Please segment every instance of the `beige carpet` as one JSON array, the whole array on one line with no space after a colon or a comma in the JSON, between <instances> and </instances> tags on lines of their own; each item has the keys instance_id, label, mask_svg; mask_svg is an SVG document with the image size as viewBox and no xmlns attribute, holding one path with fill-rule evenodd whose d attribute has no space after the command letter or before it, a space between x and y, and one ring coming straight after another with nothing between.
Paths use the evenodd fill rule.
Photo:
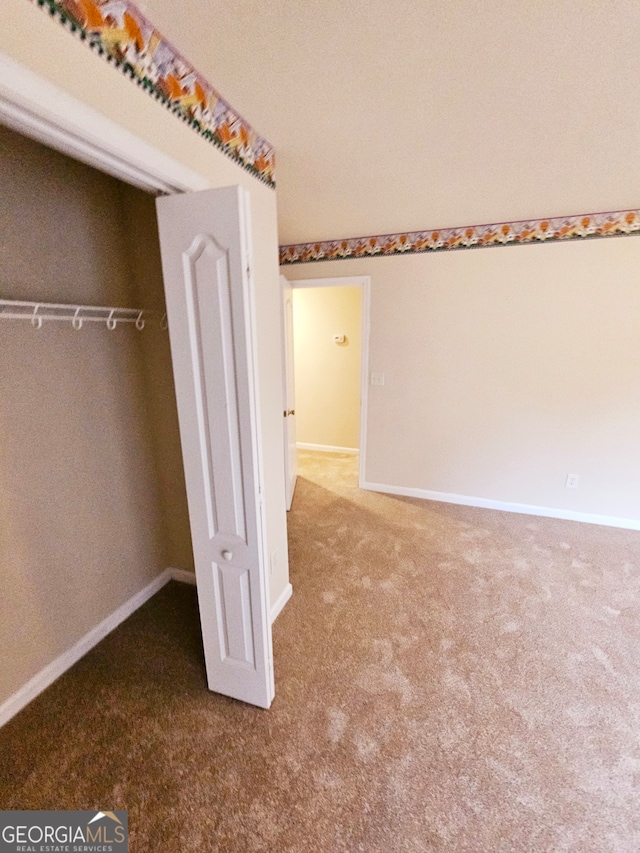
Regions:
<instances>
[{"instance_id":1,"label":"beige carpet","mask_svg":"<svg viewBox=\"0 0 640 853\"><path fill-rule=\"evenodd\" d=\"M481 853L633 853L640 849L640 533L364 493L357 490L354 457L305 453L290 520L292 599L274 626L277 696L270 712L261 711L206 692L194 590L174 583L160 593L0 732L0 808L128 808L134 853L198 851L322 853L395 853L433 851Z\"/></svg>"}]
</instances>

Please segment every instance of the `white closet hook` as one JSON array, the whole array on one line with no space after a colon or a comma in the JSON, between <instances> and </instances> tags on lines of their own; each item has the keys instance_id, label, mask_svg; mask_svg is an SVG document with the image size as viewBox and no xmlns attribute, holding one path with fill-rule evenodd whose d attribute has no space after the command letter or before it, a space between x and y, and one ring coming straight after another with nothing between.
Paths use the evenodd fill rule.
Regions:
<instances>
[{"instance_id":1,"label":"white closet hook","mask_svg":"<svg viewBox=\"0 0 640 853\"><path fill-rule=\"evenodd\" d=\"M144 319L143 318L143 311L140 311L140 312L135 322L136 329L140 330L140 331L144 329L145 323Z\"/></svg>"},{"instance_id":2,"label":"white closet hook","mask_svg":"<svg viewBox=\"0 0 640 853\"><path fill-rule=\"evenodd\" d=\"M34 306L33 316L32 314L31 322L35 329L40 329L42 326L42 317L38 316L39 303Z\"/></svg>"},{"instance_id":3,"label":"white closet hook","mask_svg":"<svg viewBox=\"0 0 640 853\"><path fill-rule=\"evenodd\" d=\"M107 328L110 330L114 330L116 327L117 322L115 318L113 317L114 311L113 309L106 321Z\"/></svg>"},{"instance_id":4,"label":"white closet hook","mask_svg":"<svg viewBox=\"0 0 640 853\"><path fill-rule=\"evenodd\" d=\"M79 315L80 307L78 307L75 312L74 316L72 319L72 325L74 329L79 330L82 328L82 319Z\"/></svg>"}]
</instances>

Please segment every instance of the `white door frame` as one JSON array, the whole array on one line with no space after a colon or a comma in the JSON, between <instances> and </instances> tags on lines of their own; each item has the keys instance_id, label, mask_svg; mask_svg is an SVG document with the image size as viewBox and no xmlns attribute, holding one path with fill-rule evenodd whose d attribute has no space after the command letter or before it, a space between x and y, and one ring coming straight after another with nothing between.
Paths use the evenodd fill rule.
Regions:
<instances>
[{"instance_id":1,"label":"white door frame","mask_svg":"<svg viewBox=\"0 0 640 853\"><path fill-rule=\"evenodd\" d=\"M0 51L0 122L20 133L130 184L151 192L171 193L194 191L209 188L211 184L209 180L122 127Z\"/></svg>"},{"instance_id":2,"label":"white door frame","mask_svg":"<svg viewBox=\"0 0 640 853\"><path fill-rule=\"evenodd\" d=\"M339 276L326 278L308 279L287 279L293 289L346 286L357 287L362 287L362 307L361 322L362 336L360 386L361 405L360 410L359 453L359 487L364 489L365 476L368 402L370 312L370 299L371 277L367 275L359 276ZM286 267L281 269L282 274L286 276Z\"/></svg>"},{"instance_id":3,"label":"white door frame","mask_svg":"<svg viewBox=\"0 0 640 853\"><path fill-rule=\"evenodd\" d=\"M292 286L286 277L280 272L283 329L282 333L283 347L283 419L284 427L283 431L285 462L285 495L287 513L291 510L292 502L298 475L296 441L294 356L293 355L293 323Z\"/></svg>"}]
</instances>

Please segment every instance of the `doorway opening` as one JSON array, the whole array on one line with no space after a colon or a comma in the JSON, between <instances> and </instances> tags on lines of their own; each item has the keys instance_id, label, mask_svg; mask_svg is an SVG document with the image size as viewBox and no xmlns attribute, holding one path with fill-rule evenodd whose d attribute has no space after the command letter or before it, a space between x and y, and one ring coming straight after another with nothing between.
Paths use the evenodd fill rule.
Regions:
<instances>
[{"instance_id":1,"label":"doorway opening","mask_svg":"<svg viewBox=\"0 0 640 853\"><path fill-rule=\"evenodd\" d=\"M0 119L0 217L3 266L1 283L3 362L0 378L2 438L0 501L4 533L0 547L0 586L3 592L0 623L0 726L169 580L168 566L191 567L192 555L168 337L163 321L165 306L153 196L6 126Z\"/></svg>"},{"instance_id":2,"label":"doorway opening","mask_svg":"<svg viewBox=\"0 0 640 853\"><path fill-rule=\"evenodd\" d=\"M100 173L106 173L108 182L117 179L124 182L121 190L114 190L113 194L118 198L127 196L128 192L136 193L140 190L156 193L177 193L185 190L183 198L196 196L188 192L203 189L209 185L209 180L169 157L159 150L120 128L91 108L75 100L44 80L0 54L0 124L9 128L9 132L14 132L52 149L56 156L65 155L87 166L97 167ZM91 630L82 635L70 648L66 648L76 637L62 637L57 629L52 630L51 634L62 650L61 654L51 662L40 653L44 650L53 653L58 649L48 642L41 642L35 650L41 656L29 664L29 671L25 671L25 676L12 674L13 681L19 689L0 705L0 721L7 719L50 683L120 621L136 608L164 583L174 576L174 569L166 569L158 574L154 574L157 568L156 560L166 564L162 552L162 537L158 537L160 543L156 546L156 540L147 543L148 539L152 538L149 532L153 524L140 524L135 529L129 518L123 518L120 528L114 531L102 550L96 547L95 542L90 541L90 553L92 557L98 550L100 558L112 548L123 550L122 542L128 537L131 541L129 550L121 560L125 562L130 552L134 555L127 565L135 561L140 557L140 562L143 567L142 571L153 576L149 584L141 590L136 590L135 581L126 570L121 572L120 583L112 582L112 573L106 571L97 573L107 586L112 585L108 592L112 593L111 599L118 603L127 592L135 593L96 626L92 625L91 613L87 618L85 626ZM85 378L82 383L68 381L72 393L87 388L87 395L94 404L92 410L100 412L100 407L105 408L109 402L113 402L112 410L122 415L116 427L111 430L104 428L109 418L102 418L100 422L106 435L101 436L102 441L95 444L104 444L107 439L111 440L119 454L118 459L122 462L131 462L127 467L124 463L116 473L121 475L118 485L122 486L121 490L128 502L117 500L111 492L107 490L107 509L111 515L115 515L125 506L132 509L131 516L135 513L145 497L149 498L151 489L145 490L142 476L137 477L140 468L149 474L149 479L153 480L153 465L151 460L147 466L142 464L143 452L126 454L131 442L127 428L134 421L136 427L139 422L144 424L145 428L140 430L139 447L146 448L149 430L146 430L146 418L152 407L146 407L144 397L138 397L135 393L144 383L144 372L141 366L143 359L141 352L143 348L129 343L125 354L133 353L131 361L134 367L128 370L129 363L122 354L123 350L117 350L112 346L110 350L103 346L104 351L95 349L97 366L102 372L98 378L103 378L105 362L109 368L112 381L108 383L96 382L91 383ZM261 679L266 671L265 679L270 678L270 697L273 693L271 669L272 665L271 640L268 603L265 592L267 579L266 562L261 548L260 553L261 560L258 571L260 583L256 584L256 596L261 601L251 608L244 608L252 614L259 613L264 638L260 647L261 662L264 658L264 665L260 673ZM86 464L79 474L83 486L87 483L96 485L98 492L101 485L100 478L92 475L97 467L90 443L86 441L87 452L83 458ZM84 354L80 351L79 342L86 340L79 332L82 325L82 317L76 313L73 317L73 338L64 340L58 349L69 349L75 347L72 355L78 351L78 357L73 364L82 363ZM75 596L76 589L87 590L92 599L99 599L95 609L108 607L100 597L96 592L96 586L91 584L86 571L82 574L82 581L77 584L57 584L68 593L67 587L72 588ZM60 444L64 445L65 435L64 424L73 420L68 403L67 396L61 396L57 401L58 406L56 411L60 412L60 423L58 432L61 437ZM153 198L138 192L138 196L132 204L131 216L124 217L130 225L139 225L137 217L138 208L146 208L150 205L154 211ZM114 298L113 302L118 302L121 296L124 301L129 292L126 286L129 280L125 274L129 270L138 285L136 264L125 261L121 263L123 286L118 293L118 299ZM27 353L15 362L25 367L34 362L39 369L51 362L44 355L40 357L36 354L23 347L21 351ZM111 256L99 268L110 271L110 265L119 251L128 240L123 230L120 234L119 225L114 227L120 240L111 241L116 244L111 247ZM122 393L117 393L120 389L118 368L123 368L123 362L127 362L121 372L125 376L132 403L133 414L122 405ZM231 639L235 641L239 632L242 633L241 640L246 639L247 633L244 625L238 628L233 618L224 610L227 625L235 632ZM60 528L66 523L66 528L70 526L69 519L73 518L73 524L84 537L85 542L91 540L84 529L77 524L77 520L72 513L66 513L61 521ZM258 457L258 452L254 446L249 447L247 442L243 442L243 448L253 464ZM108 335L119 325L118 317L111 312L108 317L107 323ZM242 292L242 298L246 298L247 288L238 285L241 277L231 278L235 293ZM247 242L247 227L238 221L237 226L238 233L243 235L241 243L244 247ZM79 468L77 453L72 454L67 467L74 470ZM82 286L84 281L80 276L71 274L69 278L70 284ZM159 322L158 327L161 334L165 353L168 353L166 332ZM40 670L25 684L21 684L41 662L47 665ZM75 229L69 228L63 238L73 244L75 237ZM100 282L108 289L113 289L115 277L107 275L105 282ZM51 337L49 327L39 337L40 344L48 342ZM236 549L222 552L222 557L229 562L233 560ZM94 391L103 384L109 388L109 393L98 394ZM154 261L149 261L145 253L145 260L139 265L153 267L158 265ZM143 559L145 542L149 545L147 551L152 552L149 561ZM32 420L36 427L40 428L42 418L36 413ZM243 606L247 597L246 582L241 590L241 597ZM67 379L67 373L72 374L70 369L58 370L58 376ZM223 191L211 190L206 196L212 205L212 194L220 195ZM85 506L89 512L95 510L94 502L87 500ZM212 633L218 626L209 621L206 628ZM149 515L157 516L154 507L156 502L150 501L151 505ZM168 381L171 374L170 368L162 377L163 381ZM31 322L36 328L40 328L41 318L36 322L35 316ZM241 258L241 263L235 265L242 270L246 270L247 266ZM54 456L54 461L58 468L63 468L59 458ZM140 228L146 233L149 229L150 220ZM61 269L67 266L65 257L57 266ZM65 185L75 189L75 181L66 181ZM88 609L80 605L76 608L84 614ZM77 552L82 560L84 552L79 546ZM157 243L157 233L155 226L151 230ZM224 686L219 691L234 695ZM57 598L58 588L51 594L51 599ZM35 277L34 286L40 286L39 277ZM164 460L154 467L164 469ZM252 429L257 420L254 416L250 421ZM42 246L36 246L34 254L38 251L42 253ZM266 705L270 698L256 703ZM157 291L158 297L164 302L161 291ZM174 322L170 315L169 322L173 330ZM49 436L42 434L43 445ZM210 255L204 253L206 263L210 259ZM14 685L8 682L7 693ZM250 329L250 334L255 334L253 324ZM67 489L71 494L75 496L74 489ZM54 534L58 536L59 530L54 527ZM253 596L254 585L252 582L250 590ZM136 332L142 329L142 325L137 325ZM119 224L119 217L115 217L113 221ZM84 223L85 217L79 216L80 221ZM192 574L187 572L181 572L182 576ZM239 696L249 702L253 699ZM40 387L49 387L44 383L40 383ZM132 293L137 289L132 283ZM101 513L93 513L99 519ZM29 620L22 620L24 624L29 624ZM48 271L41 278L46 279ZM177 343L182 346L181 338ZM232 653L238 644L232 647ZM28 221L23 224L28 228ZM101 241L98 248L103 248ZM163 527L159 522L156 527ZM90 300L81 299L83 303ZM0 704L3 697L0 693ZM209 301L215 304L215 299ZM79 308L87 307L81 304ZM173 382L170 388L173 392ZM63 451L69 450L63 446ZM254 496L257 504L258 497ZM36 310L40 307L39 301ZM59 618L58 622L65 621ZM248 466L244 465L243 470Z\"/></svg>"},{"instance_id":3,"label":"doorway opening","mask_svg":"<svg viewBox=\"0 0 640 853\"><path fill-rule=\"evenodd\" d=\"M287 465L288 503L290 508L297 471L298 454L313 453L321 460L320 454L339 454L357 457L359 486L364 479L366 431L370 278L366 275L335 278L288 280L283 277L285 332L285 440Z\"/></svg>"}]
</instances>

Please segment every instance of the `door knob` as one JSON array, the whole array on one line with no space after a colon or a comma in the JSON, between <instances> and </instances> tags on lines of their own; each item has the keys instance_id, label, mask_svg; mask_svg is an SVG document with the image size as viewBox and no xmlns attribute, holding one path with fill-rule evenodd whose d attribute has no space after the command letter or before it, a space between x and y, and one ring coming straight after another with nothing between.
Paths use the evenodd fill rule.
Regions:
<instances>
[{"instance_id":1,"label":"door knob","mask_svg":"<svg viewBox=\"0 0 640 853\"><path fill-rule=\"evenodd\" d=\"M223 558L228 561L231 561L233 557L233 553L231 551L224 549L221 553Z\"/></svg>"}]
</instances>

